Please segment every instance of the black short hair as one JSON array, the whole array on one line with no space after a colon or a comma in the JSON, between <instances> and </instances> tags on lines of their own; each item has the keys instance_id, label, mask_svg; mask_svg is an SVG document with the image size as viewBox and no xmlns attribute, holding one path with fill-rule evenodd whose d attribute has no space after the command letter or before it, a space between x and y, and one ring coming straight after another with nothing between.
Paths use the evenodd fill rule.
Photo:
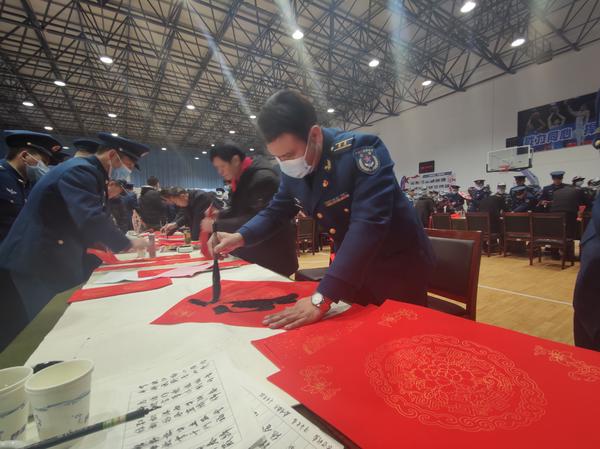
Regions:
<instances>
[{"instance_id":1,"label":"black short hair","mask_svg":"<svg viewBox=\"0 0 600 449\"><path fill-rule=\"evenodd\" d=\"M237 155L240 159L240 162L244 160L246 156L244 152L237 145L233 144L223 144L210 149L209 155L211 162L217 157L227 162L231 162L232 158Z\"/></svg>"},{"instance_id":2,"label":"black short hair","mask_svg":"<svg viewBox=\"0 0 600 449\"><path fill-rule=\"evenodd\" d=\"M30 147L9 147L7 152L6 155L6 159L10 161L16 158L18 154L22 152L23 151L25 151L32 155L42 155L42 153Z\"/></svg>"},{"instance_id":3,"label":"black short hair","mask_svg":"<svg viewBox=\"0 0 600 449\"><path fill-rule=\"evenodd\" d=\"M156 187L159 183L159 179L155 176L150 176L147 180L147 185L149 185L153 187Z\"/></svg>"},{"instance_id":4,"label":"black short hair","mask_svg":"<svg viewBox=\"0 0 600 449\"><path fill-rule=\"evenodd\" d=\"M167 189L163 189L160 191L160 195L167 198L171 197L175 197L184 194L188 193L189 192L185 189L181 187L171 187Z\"/></svg>"},{"instance_id":5,"label":"black short hair","mask_svg":"<svg viewBox=\"0 0 600 449\"><path fill-rule=\"evenodd\" d=\"M258 126L263 136L267 143L272 142L284 133L290 133L307 142L309 131L313 125L317 124L317 115L315 109L309 100L297 91L286 89L279 91L270 97L263 106L258 116Z\"/></svg>"}]
</instances>

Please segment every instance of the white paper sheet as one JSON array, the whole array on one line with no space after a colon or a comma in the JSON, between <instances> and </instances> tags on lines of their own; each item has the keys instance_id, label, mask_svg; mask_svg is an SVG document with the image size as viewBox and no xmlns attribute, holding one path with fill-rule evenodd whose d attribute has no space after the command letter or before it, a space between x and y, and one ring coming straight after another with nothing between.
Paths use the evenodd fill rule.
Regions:
<instances>
[{"instance_id":1,"label":"white paper sheet","mask_svg":"<svg viewBox=\"0 0 600 449\"><path fill-rule=\"evenodd\" d=\"M250 404L256 417L257 423L263 435L263 439L253 447L257 449L343 449L343 445L327 435L293 409L282 404L274 396L259 390L254 385L246 384L244 388L246 399Z\"/></svg>"},{"instance_id":2,"label":"white paper sheet","mask_svg":"<svg viewBox=\"0 0 600 449\"><path fill-rule=\"evenodd\" d=\"M160 448L195 449L219 447L225 447L233 449L245 449L253 445L260 437L250 405L242 399L243 391L238 380L233 376L234 368L225 357L216 357L203 359L185 368L164 376L141 383L131 395L128 409L133 410L143 407L160 407L143 418L126 424L122 449L141 449Z\"/></svg>"}]
</instances>

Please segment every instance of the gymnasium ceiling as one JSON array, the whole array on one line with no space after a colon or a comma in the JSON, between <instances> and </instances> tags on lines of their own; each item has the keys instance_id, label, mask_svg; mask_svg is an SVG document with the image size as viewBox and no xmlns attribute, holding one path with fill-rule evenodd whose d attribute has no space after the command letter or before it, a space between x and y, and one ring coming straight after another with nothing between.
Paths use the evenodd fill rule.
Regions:
<instances>
[{"instance_id":1,"label":"gymnasium ceiling","mask_svg":"<svg viewBox=\"0 0 600 449\"><path fill-rule=\"evenodd\" d=\"M360 127L466 89L477 84L570 51L577 51L600 39L600 0L476 0L477 7L466 15L460 12L464 0L313 0L309 1L231 0L0 0L0 125L4 128L24 128L43 131L44 126L52 126L53 133L66 139L75 136L90 136L103 129L159 147L187 150L209 149L210 145L231 138L247 148L262 146L251 117L257 113L265 98L281 87L293 87L309 94L317 105L323 122L347 128ZM519 36L527 40L516 49L510 45ZM305 38L295 41L291 36L299 28ZM113 64L102 63L100 56L111 57ZM372 59L380 60L377 68L368 66ZM64 87L56 86L56 80L66 83Z\"/></svg>"}]
</instances>

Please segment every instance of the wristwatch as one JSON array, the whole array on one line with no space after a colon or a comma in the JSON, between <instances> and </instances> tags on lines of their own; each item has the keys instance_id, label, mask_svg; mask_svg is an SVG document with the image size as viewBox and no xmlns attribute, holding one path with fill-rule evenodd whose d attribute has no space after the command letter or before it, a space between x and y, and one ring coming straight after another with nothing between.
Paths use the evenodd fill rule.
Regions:
<instances>
[{"instance_id":1,"label":"wristwatch","mask_svg":"<svg viewBox=\"0 0 600 449\"><path fill-rule=\"evenodd\" d=\"M320 293L319 292L315 292L311 297L311 303L316 307L320 309L321 309L323 305L327 304L328 302L324 296Z\"/></svg>"}]
</instances>

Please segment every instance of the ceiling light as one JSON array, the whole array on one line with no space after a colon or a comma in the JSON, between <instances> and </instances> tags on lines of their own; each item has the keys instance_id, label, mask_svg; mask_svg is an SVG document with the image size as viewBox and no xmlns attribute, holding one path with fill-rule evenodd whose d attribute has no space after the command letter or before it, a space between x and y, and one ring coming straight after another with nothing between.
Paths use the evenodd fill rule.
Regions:
<instances>
[{"instance_id":1,"label":"ceiling light","mask_svg":"<svg viewBox=\"0 0 600 449\"><path fill-rule=\"evenodd\" d=\"M329 113L334 113L335 111L335 109L333 108L328 108L327 111Z\"/></svg>"},{"instance_id":2,"label":"ceiling light","mask_svg":"<svg viewBox=\"0 0 600 449\"><path fill-rule=\"evenodd\" d=\"M34 103L29 101L24 101L21 103L25 106L29 107L33 107L34 105Z\"/></svg>"},{"instance_id":3,"label":"ceiling light","mask_svg":"<svg viewBox=\"0 0 600 449\"><path fill-rule=\"evenodd\" d=\"M517 38L511 43L511 47L516 48L514 47L518 47L524 44L525 43L525 39L523 38Z\"/></svg>"},{"instance_id":4,"label":"ceiling light","mask_svg":"<svg viewBox=\"0 0 600 449\"><path fill-rule=\"evenodd\" d=\"M252 119L256 119L256 115L250 115L249 118Z\"/></svg>"},{"instance_id":5,"label":"ceiling light","mask_svg":"<svg viewBox=\"0 0 600 449\"><path fill-rule=\"evenodd\" d=\"M113 137L117 137L118 135L118 133L113 133L115 132L111 133L111 134Z\"/></svg>"},{"instance_id":6,"label":"ceiling light","mask_svg":"<svg viewBox=\"0 0 600 449\"><path fill-rule=\"evenodd\" d=\"M472 11L477 5L474 1L466 1L460 9L460 12L464 14Z\"/></svg>"},{"instance_id":7,"label":"ceiling light","mask_svg":"<svg viewBox=\"0 0 600 449\"><path fill-rule=\"evenodd\" d=\"M235 130L231 130L230 129L229 134L234 134L237 132Z\"/></svg>"},{"instance_id":8,"label":"ceiling light","mask_svg":"<svg viewBox=\"0 0 600 449\"><path fill-rule=\"evenodd\" d=\"M100 57L100 61L106 64L112 64L114 62L112 58L108 56L105 55Z\"/></svg>"},{"instance_id":9,"label":"ceiling light","mask_svg":"<svg viewBox=\"0 0 600 449\"><path fill-rule=\"evenodd\" d=\"M186 107L188 110L194 110L195 108L196 107L192 104L187 104Z\"/></svg>"},{"instance_id":10,"label":"ceiling light","mask_svg":"<svg viewBox=\"0 0 600 449\"><path fill-rule=\"evenodd\" d=\"M252 152L256 150L253 148L249 148L249 152L250 151Z\"/></svg>"},{"instance_id":11,"label":"ceiling light","mask_svg":"<svg viewBox=\"0 0 600 449\"><path fill-rule=\"evenodd\" d=\"M68 146L64 146L62 147L64 150L68 150L70 148Z\"/></svg>"},{"instance_id":12,"label":"ceiling light","mask_svg":"<svg viewBox=\"0 0 600 449\"><path fill-rule=\"evenodd\" d=\"M113 113L108 113L108 115L107 113L108 117L112 118L116 118L117 116L117 114Z\"/></svg>"},{"instance_id":13,"label":"ceiling light","mask_svg":"<svg viewBox=\"0 0 600 449\"><path fill-rule=\"evenodd\" d=\"M163 151L167 151L167 148L166 147L162 147L161 150Z\"/></svg>"},{"instance_id":14,"label":"ceiling light","mask_svg":"<svg viewBox=\"0 0 600 449\"><path fill-rule=\"evenodd\" d=\"M297 29L292 35L292 38L296 40L299 40L303 38L304 36L303 32L301 30Z\"/></svg>"},{"instance_id":15,"label":"ceiling light","mask_svg":"<svg viewBox=\"0 0 600 449\"><path fill-rule=\"evenodd\" d=\"M53 129L53 127L51 126L44 126L44 129L48 131L52 131Z\"/></svg>"},{"instance_id":16,"label":"ceiling light","mask_svg":"<svg viewBox=\"0 0 600 449\"><path fill-rule=\"evenodd\" d=\"M430 80L426 80L422 82L422 86L426 87L431 85L432 83L432 81Z\"/></svg>"},{"instance_id":17,"label":"ceiling light","mask_svg":"<svg viewBox=\"0 0 600 449\"><path fill-rule=\"evenodd\" d=\"M215 146L214 142L212 145L211 143L211 147L215 147Z\"/></svg>"},{"instance_id":18,"label":"ceiling light","mask_svg":"<svg viewBox=\"0 0 600 449\"><path fill-rule=\"evenodd\" d=\"M194 157L195 160L199 160L199 157L195 156L197 157Z\"/></svg>"},{"instance_id":19,"label":"ceiling light","mask_svg":"<svg viewBox=\"0 0 600 449\"><path fill-rule=\"evenodd\" d=\"M67 84L63 81L59 80L55 80L54 83L57 86L61 87L65 87L66 85Z\"/></svg>"},{"instance_id":20,"label":"ceiling light","mask_svg":"<svg viewBox=\"0 0 600 449\"><path fill-rule=\"evenodd\" d=\"M207 154L207 151L202 151L202 154L205 155Z\"/></svg>"},{"instance_id":21,"label":"ceiling light","mask_svg":"<svg viewBox=\"0 0 600 449\"><path fill-rule=\"evenodd\" d=\"M373 68L377 67L380 63L381 62L377 59L373 59L368 63L369 67Z\"/></svg>"}]
</instances>

